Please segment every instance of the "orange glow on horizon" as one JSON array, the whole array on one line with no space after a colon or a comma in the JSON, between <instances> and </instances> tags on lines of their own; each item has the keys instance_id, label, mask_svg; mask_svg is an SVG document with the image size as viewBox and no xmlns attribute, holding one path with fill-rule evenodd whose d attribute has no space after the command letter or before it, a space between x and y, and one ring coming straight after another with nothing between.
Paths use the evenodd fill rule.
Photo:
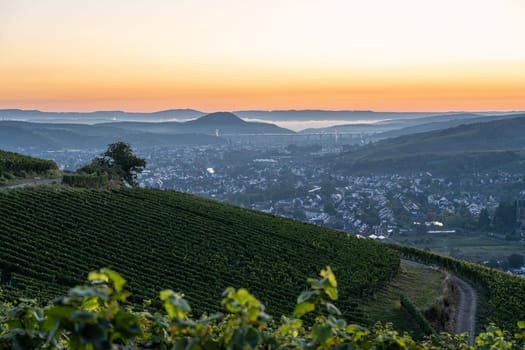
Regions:
<instances>
[{"instance_id":1,"label":"orange glow on horizon","mask_svg":"<svg viewBox=\"0 0 525 350\"><path fill-rule=\"evenodd\" d=\"M469 111L525 110L525 71L520 64L508 64L504 70L488 66L455 68L437 67L400 67L393 71L377 69L373 74L362 74L357 71L325 71L315 74L299 70L265 70L261 75L253 74L249 70L233 72L206 73L199 75L194 72L174 78L160 72L156 75L126 75L124 71L107 69L96 72L87 70L82 73L64 71L60 74L44 71L26 78L26 85L15 84L23 69L15 70L11 76L8 71L3 77L6 89L0 86L0 108L37 109L51 111L75 111L118 110L148 112L176 108L191 108L204 111L260 109L264 110L295 109L363 110L386 111Z\"/></svg>"},{"instance_id":2,"label":"orange glow on horizon","mask_svg":"<svg viewBox=\"0 0 525 350\"><path fill-rule=\"evenodd\" d=\"M251 3L244 0L205 1L201 5L192 0L168 1L163 0L110 2L97 0L75 5L66 0L49 0L44 3L27 0L0 0L0 108L37 109L47 111L77 111L118 110L148 112L179 108L191 108L209 112L220 110L256 110L299 109L401 111L496 111L525 110L525 20L525 6L522 0L463 0L461 4L453 0L400 0L395 3L385 0L328 0L324 2L305 0L268 0L264 3Z\"/></svg>"}]
</instances>

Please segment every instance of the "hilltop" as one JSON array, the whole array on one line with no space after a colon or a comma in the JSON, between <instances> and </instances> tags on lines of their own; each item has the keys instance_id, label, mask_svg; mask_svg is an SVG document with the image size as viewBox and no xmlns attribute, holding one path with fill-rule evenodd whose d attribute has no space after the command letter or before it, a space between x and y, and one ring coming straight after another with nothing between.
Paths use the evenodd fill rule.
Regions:
<instances>
[{"instance_id":1,"label":"hilltop","mask_svg":"<svg viewBox=\"0 0 525 350\"><path fill-rule=\"evenodd\" d=\"M274 134L291 133L294 132L268 123L247 122L230 113L214 113L186 122L115 122L90 125L83 124L45 123L32 123L24 121L0 121L0 149L37 148L51 150L69 148L102 148L117 139L134 145L138 147L159 146L219 144L227 142L226 139L216 136L217 129L220 134L263 134L270 133Z\"/></svg>"},{"instance_id":2,"label":"hilltop","mask_svg":"<svg viewBox=\"0 0 525 350\"><path fill-rule=\"evenodd\" d=\"M154 123L132 122L111 123L106 125L122 129L138 131L145 130L155 133L168 134L176 134L187 133L211 135L215 135L217 130L222 134L261 134L268 133L281 134L294 133L293 131L279 127L271 123L249 122L243 120L233 113L225 112L218 112L209 114L196 119L183 122L168 122Z\"/></svg>"}]
</instances>

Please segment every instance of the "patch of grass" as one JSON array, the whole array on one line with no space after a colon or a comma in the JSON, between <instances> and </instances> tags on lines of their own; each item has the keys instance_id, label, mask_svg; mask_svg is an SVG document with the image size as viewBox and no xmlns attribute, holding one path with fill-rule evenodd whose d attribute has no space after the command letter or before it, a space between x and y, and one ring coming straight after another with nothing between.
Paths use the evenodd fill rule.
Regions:
<instances>
[{"instance_id":1,"label":"patch of grass","mask_svg":"<svg viewBox=\"0 0 525 350\"><path fill-rule=\"evenodd\" d=\"M440 254L447 255L475 262L481 262L492 259L500 260L504 260L510 255L514 253L522 254L525 249L525 244L513 241L507 241L500 238L477 234L442 234L438 235L428 234L423 235L410 235L393 237L396 243L421 249L430 249L430 251Z\"/></svg>"},{"instance_id":2,"label":"patch of grass","mask_svg":"<svg viewBox=\"0 0 525 350\"><path fill-rule=\"evenodd\" d=\"M376 293L372 299L362 305L362 309L368 316L370 325L378 321L383 323L388 322L393 322L397 330L401 332L407 331L414 337L419 338L423 336L422 332L407 313L401 307L399 294L404 294L419 310L423 312L435 305L438 301L444 286L446 275L440 271L421 265L410 265L402 264L399 274L386 286Z\"/></svg>"}]
</instances>

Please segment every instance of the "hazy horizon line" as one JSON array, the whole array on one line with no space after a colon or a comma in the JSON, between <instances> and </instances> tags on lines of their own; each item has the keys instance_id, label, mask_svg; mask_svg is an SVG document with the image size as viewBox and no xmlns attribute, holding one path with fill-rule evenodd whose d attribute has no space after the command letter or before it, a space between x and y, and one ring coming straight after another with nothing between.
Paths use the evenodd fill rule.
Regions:
<instances>
[{"instance_id":1,"label":"hazy horizon line","mask_svg":"<svg viewBox=\"0 0 525 350\"><path fill-rule=\"evenodd\" d=\"M314 108L296 109L249 109L227 110L211 110L206 111L189 107L184 107L182 108L171 108L158 110L142 111L133 111L120 109L114 110L110 109L90 110L58 110L36 109L12 108L0 108L0 111L15 111L30 112L53 113L77 113L81 114L98 113L104 112L109 113L113 112L144 114L152 114L173 111L194 111L208 114L226 112L226 113L247 112L265 112L269 113L274 112L342 112L365 113L436 113L440 114L451 113L510 113L525 112L525 109L521 110L446 110L442 111L436 110L420 110L416 111L398 110L378 110L356 109L318 109Z\"/></svg>"}]
</instances>

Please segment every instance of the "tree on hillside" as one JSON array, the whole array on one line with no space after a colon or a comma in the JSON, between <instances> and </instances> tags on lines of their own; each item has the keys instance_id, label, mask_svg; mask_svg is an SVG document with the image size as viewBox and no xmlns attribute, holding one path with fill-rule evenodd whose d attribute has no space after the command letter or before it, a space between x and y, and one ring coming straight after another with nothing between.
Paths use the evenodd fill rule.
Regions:
<instances>
[{"instance_id":1,"label":"tree on hillside","mask_svg":"<svg viewBox=\"0 0 525 350\"><path fill-rule=\"evenodd\" d=\"M81 172L102 174L106 173L113 179L123 180L132 186L137 186L136 178L137 174L143 171L146 165L146 161L145 160L134 155L131 146L128 144L120 141L109 145L107 150L89 164L78 170Z\"/></svg>"},{"instance_id":2,"label":"tree on hillside","mask_svg":"<svg viewBox=\"0 0 525 350\"><path fill-rule=\"evenodd\" d=\"M111 166L117 166L121 172L122 178L128 182L132 186L136 185L136 175L144 170L147 162L143 159L135 156L129 144L122 142L117 142L109 145L107 151L103 154Z\"/></svg>"}]
</instances>

